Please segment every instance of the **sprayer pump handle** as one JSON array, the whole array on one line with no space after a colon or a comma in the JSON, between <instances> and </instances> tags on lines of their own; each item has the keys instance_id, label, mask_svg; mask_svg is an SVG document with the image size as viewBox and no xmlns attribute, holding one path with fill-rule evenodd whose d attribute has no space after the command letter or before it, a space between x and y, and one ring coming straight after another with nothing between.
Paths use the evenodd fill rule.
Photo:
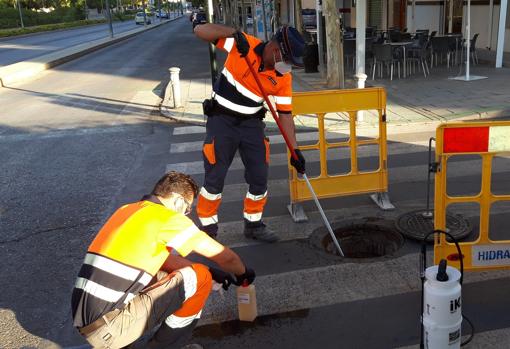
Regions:
<instances>
[{"instance_id":1,"label":"sprayer pump handle","mask_svg":"<svg viewBox=\"0 0 510 349\"><path fill-rule=\"evenodd\" d=\"M448 281L449 279L448 275L446 271L447 267L447 263L446 259L441 259L441 260L438 267L438 272L436 278L437 281L444 282Z\"/></svg>"}]
</instances>

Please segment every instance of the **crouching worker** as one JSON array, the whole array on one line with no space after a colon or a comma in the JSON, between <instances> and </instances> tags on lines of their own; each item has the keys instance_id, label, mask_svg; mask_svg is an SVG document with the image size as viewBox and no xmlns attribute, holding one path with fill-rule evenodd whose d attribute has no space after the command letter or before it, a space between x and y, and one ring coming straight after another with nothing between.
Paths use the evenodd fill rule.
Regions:
<instances>
[{"instance_id":1,"label":"crouching worker","mask_svg":"<svg viewBox=\"0 0 510 349\"><path fill-rule=\"evenodd\" d=\"M140 201L123 206L113 214L99 232L89 247L75 285L72 296L72 310L74 325L91 345L98 348L120 348L129 345L161 324L147 345L148 348L178 348L186 342L198 320L211 290L213 279L227 289L230 284L252 283L256 277L254 271L246 267L236 253L220 244L198 229L188 217L198 187L191 177L181 173L169 172L158 181L151 194L144 197ZM194 251L214 262L224 270L205 267L182 258Z\"/></svg>"}]
</instances>

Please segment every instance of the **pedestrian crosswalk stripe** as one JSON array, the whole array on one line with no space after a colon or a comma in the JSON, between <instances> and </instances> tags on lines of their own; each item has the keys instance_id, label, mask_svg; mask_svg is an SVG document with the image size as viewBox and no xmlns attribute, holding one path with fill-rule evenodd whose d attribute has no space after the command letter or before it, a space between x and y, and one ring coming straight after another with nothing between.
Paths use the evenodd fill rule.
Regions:
<instances>
[{"instance_id":1,"label":"pedestrian crosswalk stripe","mask_svg":"<svg viewBox=\"0 0 510 349\"><path fill-rule=\"evenodd\" d=\"M427 176L428 164L408 166L389 169L389 184L395 184L413 182L421 180L426 180ZM243 182L238 184L233 184L225 185L222 196L222 203L230 202L242 201L246 194L248 186ZM476 160L462 161L462 167L457 171L453 172L448 175L449 179L480 175L480 161ZM288 179L279 179L269 180L268 185L268 195L273 198L279 196L288 197L289 193ZM167 165L167 171L173 170L195 175L203 173L203 161L172 164ZM510 172L510 161L501 163L497 168L492 169L493 174ZM237 170L245 168L240 160L233 163L230 170ZM313 175L309 173L309 178L312 179Z\"/></svg>"},{"instance_id":2,"label":"pedestrian crosswalk stripe","mask_svg":"<svg viewBox=\"0 0 510 349\"><path fill-rule=\"evenodd\" d=\"M425 176L427 172L427 164L404 167L398 167L398 170L393 171L389 169L390 174L389 179L390 182L400 182L404 179L408 179L416 177L416 175L421 173ZM204 174L203 160L198 161L183 162L172 164L167 164L166 171L175 170L193 175ZM466 160L462 162L462 173L456 173L448 174L449 178L470 175L474 175L480 172L480 161L476 160ZM412 149L417 150L421 146L410 146L406 144L398 144L394 146L389 146L390 155L407 154L412 153ZM287 153L271 154L271 166L283 166L287 165ZM366 158L378 155L378 150L373 147L366 148L366 152L362 146L359 150L358 159ZM350 154L344 150L329 155L329 160L342 160L350 158ZM230 171L240 170L244 169L244 165L238 156L233 161L230 167ZM311 152L306 154L307 164L311 164L319 161L319 156L318 152ZM498 173L510 171L510 162L506 161L492 171ZM313 173L308 175L313 178ZM405 171L406 175L402 175Z\"/></svg>"},{"instance_id":3,"label":"pedestrian crosswalk stripe","mask_svg":"<svg viewBox=\"0 0 510 349\"><path fill-rule=\"evenodd\" d=\"M292 217L288 214L276 216L263 216L264 222L272 229L277 232L280 241L287 241L305 239L315 230L319 228L323 228L323 222L318 211L307 212L308 222L298 223L293 222ZM243 212L239 211L239 221L222 222L220 213L219 222L218 241L223 244L232 248L249 246L262 244L255 240L245 238L243 232L244 222L241 220ZM381 210L375 205L370 203L366 205L357 205L355 208L351 207L347 207L331 210L325 210L325 214L332 223L341 220L337 217L351 217L354 213L363 212L363 216L374 217L380 216ZM409 200L402 200L398 202L397 210L385 213L385 219L396 219L400 214L414 210L423 209L426 204L424 198L417 198ZM454 213L460 213L466 218L479 216L479 207L475 205L467 205ZM503 215L510 214L510 207L502 205L495 205L491 211L491 215Z\"/></svg>"},{"instance_id":4,"label":"pedestrian crosswalk stripe","mask_svg":"<svg viewBox=\"0 0 510 349\"><path fill-rule=\"evenodd\" d=\"M197 151L202 150L203 140L198 141L186 142L172 144L171 147L170 153L178 153L192 151ZM317 132L303 132L295 134L298 142L315 141L319 138ZM271 144L283 144L285 139L279 134L275 135L268 135ZM339 133L331 134L336 136L337 139L340 135ZM331 138L327 138L329 139L333 138L333 136Z\"/></svg>"},{"instance_id":5,"label":"pedestrian crosswalk stripe","mask_svg":"<svg viewBox=\"0 0 510 349\"><path fill-rule=\"evenodd\" d=\"M419 291L421 286L417 269L420 253L411 253L397 258L384 258L376 259L371 263L356 263L352 259L328 266L296 270L282 273L258 276L255 281L257 293L258 316L275 314L298 310L377 298ZM213 292L208 301L199 324L204 325L208 323L221 322L238 318L235 292L231 290L220 297L217 293ZM464 284L497 279L510 276L510 271L491 271L491 273L470 273L465 275ZM429 253L430 259L430 264L432 257Z\"/></svg>"},{"instance_id":6,"label":"pedestrian crosswalk stripe","mask_svg":"<svg viewBox=\"0 0 510 349\"><path fill-rule=\"evenodd\" d=\"M394 155L423 152L426 150L424 142L416 142L415 144L403 143L391 143L388 147L389 156ZM198 161L183 162L167 165L167 171L170 169L185 172L192 175L203 173L204 169L202 160ZM358 159L364 158L375 157L379 156L379 150L378 146L372 145L367 145L358 147ZM344 160L350 158L350 150L347 148L331 150L328 153L328 160ZM287 153L273 153L270 157L270 166L285 166L288 162L288 157ZM304 154L308 164L320 161L320 155L318 151L305 151ZM235 157L231 165L230 170L237 170L244 169L244 165L239 157Z\"/></svg>"},{"instance_id":7,"label":"pedestrian crosswalk stripe","mask_svg":"<svg viewBox=\"0 0 510 349\"><path fill-rule=\"evenodd\" d=\"M291 267L275 273L264 275L269 270L257 270L258 276L256 280L258 310L259 316L390 296L419 291L420 284L415 268L409 267L418 263L420 253L414 252L391 258L374 259L371 263L355 263L351 260L333 261L328 266L300 267L290 271ZM243 235L242 205L248 186L244 183L231 184L227 181L223 191L223 204L231 205L219 212L219 222L218 242L235 249L249 248L265 251L263 243L247 238ZM393 155L404 155L403 159L421 157L424 164L407 166L405 162L397 162L396 167L388 168L390 184L419 183L425 185L428 167L426 160L428 141L424 135L409 142L388 142L389 159ZM325 229L319 214L315 209L308 212L309 222L296 224L291 217L280 210L266 213L263 219L270 228L275 230L283 243L292 245L291 241L305 241L315 229ZM201 155L202 140L172 144L169 155L186 161L167 165L167 169L179 170L194 175L202 175L204 171ZM204 310L200 325L237 319L237 310L235 294L231 289L224 298L213 292ZM287 154L280 146L280 152L271 154L272 177L279 176L268 181L268 196L285 206L289 196L288 180L286 176ZM326 214L332 223L338 223L346 217L354 217L362 212L364 217L378 217L381 211L367 199L366 204L326 210ZM467 159L455 162L455 171L448 177L453 179L480 175L480 160ZM424 208L426 200L407 195L408 200L395 201L397 209L391 213L385 213L385 219L394 219L404 212ZM466 283L509 277L510 271L498 271L490 274L473 273L466 277ZM359 146L358 151L359 158L377 158L379 151L378 146ZM347 148L343 150L331 150L327 155L336 160L348 160L351 156ZM193 127L173 133L182 135L195 133L196 137L187 137L186 140L195 139L206 130L202 127ZM306 155L311 173L317 167L319 159L317 152L308 152ZM462 207L462 214L467 218L479 216L478 206ZM316 132L305 132L297 135L301 142L316 140ZM495 174L510 172L510 162L503 162L493 169ZM499 206L490 212L495 215L504 215L510 212L509 207ZM228 216L234 214L229 209L240 204L239 217L234 221L228 221ZM236 157L229 171L245 170L242 162ZM271 145L284 143L280 135L271 135ZM221 220L225 214L225 223Z\"/></svg>"},{"instance_id":8,"label":"pedestrian crosswalk stripe","mask_svg":"<svg viewBox=\"0 0 510 349\"><path fill-rule=\"evenodd\" d=\"M178 135L193 134L204 133L205 131L205 127L203 126L187 126L183 127L177 127L173 129L173 135Z\"/></svg>"},{"instance_id":9,"label":"pedestrian crosswalk stripe","mask_svg":"<svg viewBox=\"0 0 510 349\"><path fill-rule=\"evenodd\" d=\"M197 151L201 151L203 144L203 140L199 140L201 141L196 141L173 143L170 149L170 153L183 153ZM298 145L303 142L317 141L318 137L317 132L304 132L296 134ZM428 141L413 141L402 143L404 142L392 142L388 142L388 147L393 145L398 144L403 147L406 146L419 146L423 152L425 146L428 150ZM281 144L286 143L281 135L272 135L268 136L271 145ZM338 142L340 134L338 133L327 133L331 136L327 138L329 142ZM362 149L367 147L358 147ZM344 140L347 138L343 137L342 139ZM411 149L409 152L413 152Z\"/></svg>"}]
</instances>

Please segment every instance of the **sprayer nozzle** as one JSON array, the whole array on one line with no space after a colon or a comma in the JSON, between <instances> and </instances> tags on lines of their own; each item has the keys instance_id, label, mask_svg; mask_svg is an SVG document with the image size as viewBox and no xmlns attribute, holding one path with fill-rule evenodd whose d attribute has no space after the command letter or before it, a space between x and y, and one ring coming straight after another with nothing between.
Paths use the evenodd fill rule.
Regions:
<instances>
[{"instance_id":1,"label":"sprayer nozzle","mask_svg":"<svg viewBox=\"0 0 510 349\"><path fill-rule=\"evenodd\" d=\"M438 272L436 278L436 280L441 282L445 282L449 280L448 274L446 272L447 267L447 263L446 259L441 259L441 260L438 267Z\"/></svg>"}]
</instances>

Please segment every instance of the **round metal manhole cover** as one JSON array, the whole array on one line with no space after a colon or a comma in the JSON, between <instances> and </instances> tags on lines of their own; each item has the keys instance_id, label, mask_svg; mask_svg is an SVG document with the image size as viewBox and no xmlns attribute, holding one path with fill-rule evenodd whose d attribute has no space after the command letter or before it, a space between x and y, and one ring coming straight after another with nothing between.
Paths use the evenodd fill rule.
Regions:
<instances>
[{"instance_id":1,"label":"round metal manhole cover","mask_svg":"<svg viewBox=\"0 0 510 349\"><path fill-rule=\"evenodd\" d=\"M401 248L404 242L403 236L398 232L383 225L379 225L372 223L363 223L359 224L351 224L332 229L343 251L346 258L373 258L385 256L393 254ZM321 231L311 237L311 244L331 254L340 255L329 233L321 228Z\"/></svg>"},{"instance_id":2,"label":"round metal manhole cover","mask_svg":"<svg viewBox=\"0 0 510 349\"><path fill-rule=\"evenodd\" d=\"M424 209L407 212L398 217L395 224L398 231L406 237L416 240L422 241L425 236L434 230L434 224L433 211L428 211ZM447 232L449 233L459 240L469 235L472 230L472 227L469 221L460 215L456 214L446 213L446 224ZM435 236L431 235L427 238L427 242L432 242Z\"/></svg>"}]
</instances>

